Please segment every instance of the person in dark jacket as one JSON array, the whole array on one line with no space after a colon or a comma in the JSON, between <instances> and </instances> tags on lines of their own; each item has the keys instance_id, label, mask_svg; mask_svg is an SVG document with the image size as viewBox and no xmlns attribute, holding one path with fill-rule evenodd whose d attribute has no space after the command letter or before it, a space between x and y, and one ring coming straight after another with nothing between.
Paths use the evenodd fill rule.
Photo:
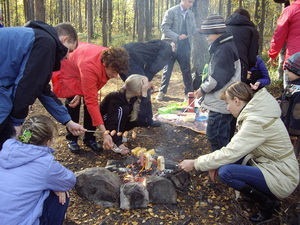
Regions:
<instances>
[{"instance_id":1,"label":"person in dark jacket","mask_svg":"<svg viewBox=\"0 0 300 225\"><path fill-rule=\"evenodd\" d=\"M130 75L135 74L145 75L150 82L158 72L164 68L173 54L173 48L175 45L173 42L169 43L165 41L161 40L152 40L145 43L140 42L136 43L129 43L122 46L128 51L130 59L129 60L129 71L124 74L120 74L121 80L125 81ZM137 126L145 126L143 127L152 126L159 126L161 122L157 121L153 121L152 116L153 118L151 99L151 90L149 90L147 97L143 97L141 101L141 105L138 120L135 122Z\"/></svg>"},{"instance_id":2,"label":"person in dark jacket","mask_svg":"<svg viewBox=\"0 0 300 225\"><path fill-rule=\"evenodd\" d=\"M126 131L128 131L137 126L135 122L138 118L138 112L141 106L140 98L146 98L148 90L151 85L150 84L147 77L139 74L133 74L128 77L125 81L125 86L118 92L113 92L108 94L101 102L100 107L100 111L103 117L105 126L107 130L111 131L115 130L116 134L111 136L116 147L121 151L117 153L125 154L128 153L128 149L122 142L122 134Z\"/></svg>"},{"instance_id":3,"label":"person in dark jacket","mask_svg":"<svg viewBox=\"0 0 300 225\"><path fill-rule=\"evenodd\" d=\"M59 101L52 91L49 83L53 71L60 69L60 61L64 58L77 47L78 39L75 29L69 24L65 23L52 27L43 22L37 21L30 21L23 27L9 27L0 29L0 72L0 135L0 150L4 141L15 135L20 133L20 126L24 121L28 114L28 109L35 101L38 98L50 114L61 123L65 125L75 135L83 134L86 130L80 125L72 121L70 116L60 100Z\"/></svg>"},{"instance_id":4,"label":"person in dark jacket","mask_svg":"<svg viewBox=\"0 0 300 225\"><path fill-rule=\"evenodd\" d=\"M300 147L300 140L299 142L300 136L300 98L300 52L298 52L288 58L284 66L288 80L288 85L285 89L283 94L281 98L281 103L282 115L281 117L287 129L291 139L294 146L294 150L297 157L299 155Z\"/></svg>"},{"instance_id":5,"label":"person in dark jacket","mask_svg":"<svg viewBox=\"0 0 300 225\"><path fill-rule=\"evenodd\" d=\"M250 15L248 11L244 9L237 9L233 14L229 16L225 22L228 30L232 33L234 42L238 50L239 55L241 62L241 81L246 82L248 72L251 68L255 66L256 62L256 57L258 54L259 42L258 44L259 36L258 32L254 24L250 19Z\"/></svg>"}]
</instances>

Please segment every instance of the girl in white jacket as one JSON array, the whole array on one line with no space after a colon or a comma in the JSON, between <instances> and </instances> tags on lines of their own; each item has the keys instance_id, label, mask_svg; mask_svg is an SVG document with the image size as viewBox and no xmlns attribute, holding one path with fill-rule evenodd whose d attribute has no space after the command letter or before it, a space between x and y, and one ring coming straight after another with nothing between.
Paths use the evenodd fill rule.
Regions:
<instances>
[{"instance_id":1,"label":"girl in white jacket","mask_svg":"<svg viewBox=\"0 0 300 225\"><path fill-rule=\"evenodd\" d=\"M288 133L280 117L281 111L277 102L264 88L254 94L246 84L241 82L235 82L224 90L221 95L221 99L225 100L227 104L227 108L234 117L237 117L237 123L239 127L238 133L233 137L228 145L209 154L203 155L194 160L185 160L180 163L179 167L186 171L190 171L194 169L202 171L209 171L210 178L214 181L217 176L224 183L254 200L262 205L260 212L250 217L251 221L258 222L268 220L280 205L278 198L283 198L287 197L294 191L298 184L299 180L299 168Z\"/></svg>"}]
</instances>

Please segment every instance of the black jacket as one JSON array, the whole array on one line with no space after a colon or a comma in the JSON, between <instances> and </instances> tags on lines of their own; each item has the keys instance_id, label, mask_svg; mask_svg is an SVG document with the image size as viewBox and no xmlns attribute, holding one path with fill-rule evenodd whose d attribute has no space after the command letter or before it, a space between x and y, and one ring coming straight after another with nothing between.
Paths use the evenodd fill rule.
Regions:
<instances>
[{"instance_id":1,"label":"black jacket","mask_svg":"<svg viewBox=\"0 0 300 225\"><path fill-rule=\"evenodd\" d=\"M290 135L300 136L300 78L291 82L286 88L282 97L281 106L282 111L282 115L281 117Z\"/></svg>"},{"instance_id":2,"label":"black jacket","mask_svg":"<svg viewBox=\"0 0 300 225\"><path fill-rule=\"evenodd\" d=\"M259 39L259 35L252 21L251 21L246 17L237 13L234 13L228 17L225 23L226 23L227 28L233 35L234 43L236 44L241 62L241 63L245 63L248 67L248 70L255 66L256 61L256 57L258 54L259 42L258 44Z\"/></svg>"},{"instance_id":3,"label":"black jacket","mask_svg":"<svg viewBox=\"0 0 300 225\"><path fill-rule=\"evenodd\" d=\"M129 72L125 74L120 74L123 81L132 74L138 74L147 76L150 82L154 78L155 74L159 72L168 62L169 58L171 58L173 54L171 45L163 40L152 40L145 43L140 42L136 43L128 43L123 46L128 52L130 57Z\"/></svg>"},{"instance_id":4,"label":"black jacket","mask_svg":"<svg viewBox=\"0 0 300 225\"><path fill-rule=\"evenodd\" d=\"M136 97L132 98L131 98L129 102L126 100L126 96L125 93L117 92L112 92L107 95L103 100L100 105L100 111L102 115L106 129L110 131L115 130L117 131L115 132L122 132L130 130L132 128L130 125L130 115L133 110L133 106L134 102L138 99ZM112 136L114 143L118 146L122 144L122 136L121 136L116 135Z\"/></svg>"}]
</instances>

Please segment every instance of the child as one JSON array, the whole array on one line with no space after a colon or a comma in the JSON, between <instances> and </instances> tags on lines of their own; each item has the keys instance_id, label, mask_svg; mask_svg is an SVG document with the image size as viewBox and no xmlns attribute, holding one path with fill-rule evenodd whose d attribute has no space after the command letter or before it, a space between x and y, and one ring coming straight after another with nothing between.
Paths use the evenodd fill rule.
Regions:
<instances>
[{"instance_id":1,"label":"child","mask_svg":"<svg viewBox=\"0 0 300 225\"><path fill-rule=\"evenodd\" d=\"M270 84L270 79L268 71L264 62L261 57L256 56L256 62L255 66L251 68L248 72L246 83L250 86L252 90L256 90L255 91L265 86Z\"/></svg>"},{"instance_id":2,"label":"child","mask_svg":"<svg viewBox=\"0 0 300 225\"><path fill-rule=\"evenodd\" d=\"M137 74L133 74L128 77L125 81L125 87L118 92L113 92L107 95L101 103L100 106L100 110L104 119L104 124L107 130L111 131L115 130L116 134L112 136L114 144L121 150L120 154L124 154L128 153L128 149L122 142L122 135L116 135L134 128L134 123L138 118L138 113L140 105L140 101L137 97L147 97L147 92L150 87L150 84L147 77Z\"/></svg>"},{"instance_id":3,"label":"child","mask_svg":"<svg viewBox=\"0 0 300 225\"><path fill-rule=\"evenodd\" d=\"M293 143L296 156L298 156L300 148L299 144L300 132L300 52L298 52L288 58L284 66L289 82L288 86L286 88L282 97L281 102L282 115L281 117L284 123L288 130L291 139Z\"/></svg>"},{"instance_id":4,"label":"child","mask_svg":"<svg viewBox=\"0 0 300 225\"><path fill-rule=\"evenodd\" d=\"M50 148L57 130L55 123L49 118L45 116L36 116L30 118L22 125L20 140L12 139L8 139L3 145L2 151L0 151L0 197L1 201L0 208L0 224L55 224L59 225L63 223L65 213L68 207L69 197L68 191L75 185L76 179L74 173L67 169L55 160L52 154L54 150Z\"/></svg>"},{"instance_id":5,"label":"child","mask_svg":"<svg viewBox=\"0 0 300 225\"><path fill-rule=\"evenodd\" d=\"M206 35L206 38L210 45L209 51L210 55L210 60L208 66L208 75L196 93L197 98L203 96L201 105L209 111L206 134L211 146L212 151L219 149L224 146L226 146L230 139L231 123L233 116L228 112L226 102L218 98L219 94L228 86L233 82L240 81L241 77L241 68L240 61L236 46L233 41L233 37L230 33L226 33L226 26L222 17L218 15L213 15L204 20L201 26L201 34Z\"/></svg>"}]
</instances>

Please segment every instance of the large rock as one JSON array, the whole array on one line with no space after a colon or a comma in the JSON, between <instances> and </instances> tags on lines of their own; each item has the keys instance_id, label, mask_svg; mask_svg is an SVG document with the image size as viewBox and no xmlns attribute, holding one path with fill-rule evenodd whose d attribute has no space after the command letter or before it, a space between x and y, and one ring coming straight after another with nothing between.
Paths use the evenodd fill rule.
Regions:
<instances>
[{"instance_id":1,"label":"large rock","mask_svg":"<svg viewBox=\"0 0 300 225\"><path fill-rule=\"evenodd\" d=\"M149 193L150 202L152 203L169 204L175 204L177 201L177 194L174 186L172 182L169 180L163 177L155 176L149 176L151 177L147 177L147 189Z\"/></svg>"},{"instance_id":2,"label":"large rock","mask_svg":"<svg viewBox=\"0 0 300 225\"><path fill-rule=\"evenodd\" d=\"M104 207L110 207L119 205L120 193L120 187L122 184L121 180L117 174L113 173L108 170L104 168L89 168L82 171L76 173L77 179L76 183L75 188L78 194L78 195Z\"/></svg>"},{"instance_id":3,"label":"large rock","mask_svg":"<svg viewBox=\"0 0 300 225\"><path fill-rule=\"evenodd\" d=\"M130 182L121 186L120 191L120 208L125 209L144 208L148 207L149 201L149 194L147 190L144 185L138 182Z\"/></svg>"}]
</instances>

